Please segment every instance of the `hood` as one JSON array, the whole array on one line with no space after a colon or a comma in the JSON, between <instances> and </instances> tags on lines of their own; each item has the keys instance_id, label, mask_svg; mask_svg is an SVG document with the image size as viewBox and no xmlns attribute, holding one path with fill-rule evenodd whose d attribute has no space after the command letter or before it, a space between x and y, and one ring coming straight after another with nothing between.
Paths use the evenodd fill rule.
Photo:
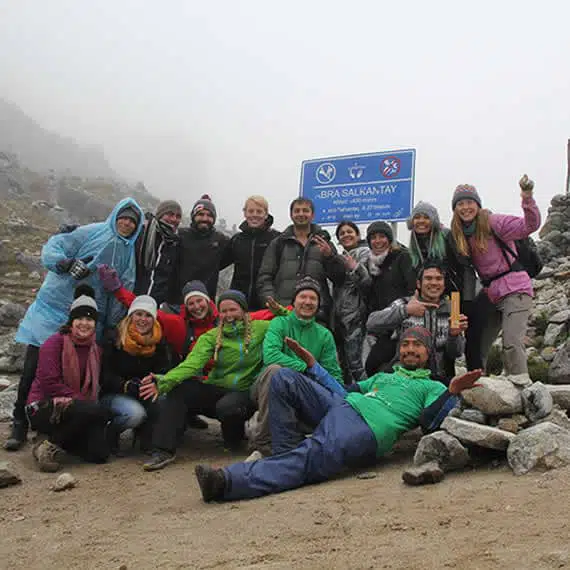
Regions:
<instances>
[{"instance_id":1,"label":"hood","mask_svg":"<svg viewBox=\"0 0 570 570\"><path fill-rule=\"evenodd\" d=\"M274 217L270 214L268 214L267 218L264 225L259 228L250 228L245 220L240 224L239 229L241 231L248 234L253 234L260 233L266 231L271 228L274 222Z\"/></svg>"},{"instance_id":2,"label":"hood","mask_svg":"<svg viewBox=\"0 0 570 570\"><path fill-rule=\"evenodd\" d=\"M115 236L122 240L130 245L134 244L141 232L145 220L145 216L143 211L136 201L131 197L120 200L115 206L107 218L105 222L110 228ZM134 208L139 212L140 216L139 222L133 234L127 238L125 238L119 235L116 226L118 213L127 206L130 206Z\"/></svg>"}]
</instances>

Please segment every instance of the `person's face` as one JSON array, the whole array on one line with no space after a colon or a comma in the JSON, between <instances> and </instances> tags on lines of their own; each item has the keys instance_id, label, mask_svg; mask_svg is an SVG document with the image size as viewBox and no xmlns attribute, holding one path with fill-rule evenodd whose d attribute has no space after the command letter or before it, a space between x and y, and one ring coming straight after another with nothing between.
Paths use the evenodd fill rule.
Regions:
<instances>
[{"instance_id":1,"label":"person's face","mask_svg":"<svg viewBox=\"0 0 570 570\"><path fill-rule=\"evenodd\" d=\"M428 351L424 344L412 337L402 339L400 343L399 356L400 363L407 369L412 370L423 368L425 367L428 361Z\"/></svg>"},{"instance_id":2,"label":"person's face","mask_svg":"<svg viewBox=\"0 0 570 570\"><path fill-rule=\"evenodd\" d=\"M416 214L412 220L412 227L414 232L418 235L425 235L430 233L432 229L432 223L429 217L424 214Z\"/></svg>"},{"instance_id":3,"label":"person's face","mask_svg":"<svg viewBox=\"0 0 570 570\"><path fill-rule=\"evenodd\" d=\"M189 297L186 302L186 307L189 314L192 318L197 319L201 319L205 318L208 312L209 308L209 303L204 297L195 295Z\"/></svg>"},{"instance_id":4,"label":"person's face","mask_svg":"<svg viewBox=\"0 0 570 570\"><path fill-rule=\"evenodd\" d=\"M293 305L295 313L300 319L310 319L315 316L318 310L319 302L319 298L316 292L308 289L300 291L296 296Z\"/></svg>"},{"instance_id":5,"label":"person's face","mask_svg":"<svg viewBox=\"0 0 570 570\"><path fill-rule=\"evenodd\" d=\"M214 224L214 218L212 214L209 210L203 209L195 213L194 219L194 223L198 230L207 230L211 228Z\"/></svg>"},{"instance_id":6,"label":"person's face","mask_svg":"<svg viewBox=\"0 0 570 570\"><path fill-rule=\"evenodd\" d=\"M152 331L154 323L154 319L151 314L143 310L135 310L131 316L132 322L139 334L144 335L150 334Z\"/></svg>"},{"instance_id":7,"label":"person's face","mask_svg":"<svg viewBox=\"0 0 570 570\"><path fill-rule=\"evenodd\" d=\"M370 239L370 244L372 251L374 255L378 255L382 254L388 250L390 246L390 242L388 238L385 234L381 233L374 233Z\"/></svg>"},{"instance_id":8,"label":"person's face","mask_svg":"<svg viewBox=\"0 0 570 570\"><path fill-rule=\"evenodd\" d=\"M314 213L311 208L310 204L306 203L296 203L293 207L291 214L291 219L295 227L303 228L307 228L312 222L314 217Z\"/></svg>"},{"instance_id":9,"label":"person's face","mask_svg":"<svg viewBox=\"0 0 570 570\"><path fill-rule=\"evenodd\" d=\"M182 217L180 213L172 212L167 212L161 216L160 220L171 226L176 231L180 225Z\"/></svg>"},{"instance_id":10,"label":"person's face","mask_svg":"<svg viewBox=\"0 0 570 570\"><path fill-rule=\"evenodd\" d=\"M74 337L78 339L83 340L87 339L94 334L96 326L95 320L89 317L80 317L73 320L71 324L71 331Z\"/></svg>"},{"instance_id":11,"label":"person's face","mask_svg":"<svg viewBox=\"0 0 570 570\"><path fill-rule=\"evenodd\" d=\"M462 222L469 223L473 221L476 217L478 213L479 209L478 203L471 199L463 199L456 204L455 211L458 215Z\"/></svg>"},{"instance_id":12,"label":"person's face","mask_svg":"<svg viewBox=\"0 0 570 570\"><path fill-rule=\"evenodd\" d=\"M347 250L352 249L357 246L359 239L359 235L350 225L344 225L340 228L338 237L340 244Z\"/></svg>"},{"instance_id":13,"label":"person's face","mask_svg":"<svg viewBox=\"0 0 570 570\"><path fill-rule=\"evenodd\" d=\"M420 291L420 294L423 299L435 302L439 302L444 291L445 287L445 282L444 275L436 268L428 268L423 273L422 279L418 283L418 287Z\"/></svg>"},{"instance_id":14,"label":"person's face","mask_svg":"<svg viewBox=\"0 0 570 570\"><path fill-rule=\"evenodd\" d=\"M219 308L219 312L224 322L225 323L229 324L233 323L237 321L242 321L244 317L244 312L238 303L234 301L229 299L225 299L220 303Z\"/></svg>"},{"instance_id":15,"label":"person's face","mask_svg":"<svg viewBox=\"0 0 570 570\"><path fill-rule=\"evenodd\" d=\"M137 225L133 219L126 217L121 217L117 219L117 230L120 236L126 238L131 236L136 229Z\"/></svg>"},{"instance_id":16,"label":"person's face","mask_svg":"<svg viewBox=\"0 0 570 570\"><path fill-rule=\"evenodd\" d=\"M268 214L264 208L252 201L248 201L245 206L243 211L245 220L247 224L250 228L258 228L263 227L267 218Z\"/></svg>"}]
</instances>

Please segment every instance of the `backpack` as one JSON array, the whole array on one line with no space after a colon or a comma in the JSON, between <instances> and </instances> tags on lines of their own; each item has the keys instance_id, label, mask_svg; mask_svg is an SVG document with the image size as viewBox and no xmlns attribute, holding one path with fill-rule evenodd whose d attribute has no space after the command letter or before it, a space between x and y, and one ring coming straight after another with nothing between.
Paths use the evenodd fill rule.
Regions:
<instances>
[{"instance_id":1,"label":"backpack","mask_svg":"<svg viewBox=\"0 0 570 570\"><path fill-rule=\"evenodd\" d=\"M532 238L528 237L514 241L515 245L516 253L493 231L493 236L501 249L504 258L509 266L509 270L501 273L491 278L482 281L484 286L487 287L495 280L511 272L518 271L526 271L529 277L533 278L537 276L542 269L544 264L538 252L536 244ZM511 263L507 255L507 252L516 259Z\"/></svg>"}]
</instances>

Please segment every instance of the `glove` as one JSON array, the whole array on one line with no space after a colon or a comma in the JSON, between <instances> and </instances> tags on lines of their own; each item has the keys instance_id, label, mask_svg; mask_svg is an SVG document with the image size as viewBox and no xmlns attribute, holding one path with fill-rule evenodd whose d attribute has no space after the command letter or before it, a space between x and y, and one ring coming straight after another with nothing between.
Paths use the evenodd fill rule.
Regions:
<instances>
[{"instance_id":1,"label":"glove","mask_svg":"<svg viewBox=\"0 0 570 570\"><path fill-rule=\"evenodd\" d=\"M61 274L68 273L75 260L73 259L64 259L62 260L57 262L55 266L57 273Z\"/></svg>"},{"instance_id":2,"label":"glove","mask_svg":"<svg viewBox=\"0 0 570 570\"><path fill-rule=\"evenodd\" d=\"M108 292L112 292L116 291L121 288L122 284L119 278L116 270L107 265L103 264L97 267L99 279L104 289Z\"/></svg>"},{"instance_id":3,"label":"glove","mask_svg":"<svg viewBox=\"0 0 570 570\"><path fill-rule=\"evenodd\" d=\"M69 273L74 279L79 280L83 279L89 276L90 270L87 265L94 257L90 256L88 257L74 260L69 270Z\"/></svg>"},{"instance_id":4,"label":"glove","mask_svg":"<svg viewBox=\"0 0 570 570\"><path fill-rule=\"evenodd\" d=\"M139 399L140 378L133 378L125 383L124 388L124 393L129 396L134 397L132 398Z\"/></svg>"}]
</instances>

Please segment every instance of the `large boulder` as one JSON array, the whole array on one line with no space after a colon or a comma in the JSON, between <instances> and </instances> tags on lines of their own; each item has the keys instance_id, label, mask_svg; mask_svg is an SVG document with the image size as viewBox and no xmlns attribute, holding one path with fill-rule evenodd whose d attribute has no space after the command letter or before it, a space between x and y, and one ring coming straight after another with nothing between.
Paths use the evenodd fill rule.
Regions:
<instances>
[{"instance_id":1,"label":"large boulder","mask_svg":"<svg viewBox=\"0 0 570 570\"><path fill-rule=\"evenodd\" d=\"M444 471L460 469L469 463L469 453L459 440L443 430L427 435L421 438L416 450L413 461L414 465L421 465L432 461L436 461Z\"/></svg>"},{"instance_id":2,"label":"large boulder","mask_svg":"<svg viewBox=\"0 0 570 570\"><path fill-rule=\"evenodd\" d=\"M26 346L15 342L15 332L11 332L0 336L0 373L20 373L23 369Z\"/></svg>"},{"instance_id":3,"label":"large boulder","mask_svg":"<svg viewBox=\"0 0 570 570\"><path fill-rule=\"evenodd\" d=\"M0 464L0 488L1 488L21 483L21 478L15 470L12 464L8 462L2 461Z\"/></svg>"},{"instance_id":4,"label":"large boulder","mask_svg":"<svg viewBox=\"0 0 570 570\"><path fill-rule=\"evenodd\" d=\"M534 469L549 469L558 468L570 464L570 431L550 422L543 422L522 431L514 437L507 449L507 459L516 476L525 474Z\"/></svg>"},{"instance_id":5,"label":"large boulder","mask_svg":"<svg viewBox=\"0 0 570 570\"><path fill-rule=\"evenodd\" d=\"M521 390L506 378L500 377L495 378L483 377L478 382L479 386L463 391L461 395L464 401L469 405L479 410L488 415L507 415L522 412L522 405Z\"/></svg>"},{"instance_id":6,"label":"large boulder","mask_svg":"<svg viewBox=\"0 0 570 570\"><path fill-rule=\"evenodd\" d=\"M524 414L532 423L545 417L552 412L553 404L553 399L551 394L545 385L540 382L537 382L525 388L521 394L523 405Z\"/></svg>"},{"instance_id":7,"label":"large boulder","mask_svg":"<svg viewBox=\"0 0 570 570\"><path fill-rule=\"evenodd\" d=\"M487 448L501 450L506 450L510 442L515 436L513 433L489 426L474 423L451 417L447 417L441 425L442 429L449 433L463 443L469 445L475 445Z\"/></svg>"}]
</instances>

